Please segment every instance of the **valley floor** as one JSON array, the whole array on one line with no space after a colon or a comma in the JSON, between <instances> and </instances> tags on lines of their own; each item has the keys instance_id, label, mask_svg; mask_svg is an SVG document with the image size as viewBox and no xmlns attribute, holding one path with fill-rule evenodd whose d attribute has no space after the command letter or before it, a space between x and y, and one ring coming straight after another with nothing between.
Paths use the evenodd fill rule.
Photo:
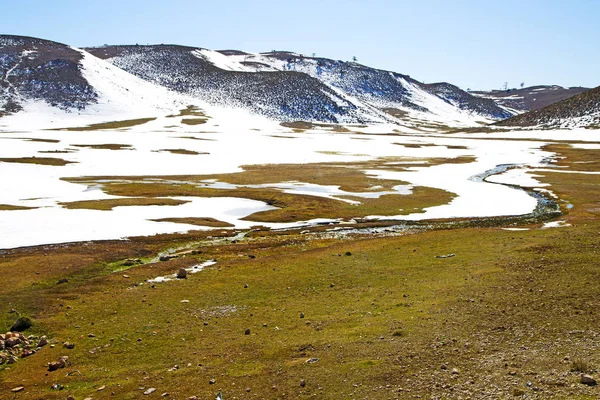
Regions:
<instances>
[{"instance_id":1,"label":"valley floor","mask_svg":"<svg viewBox=\"0 0 600 400\"><path fill-rule=\"evenodd\" d=\"M0 194L1 249L0 326L10 328L18 313L32 317L35 325L25 333L47 336L50 344L14 363L0 365L0 397L22 399L146 398L211 399L221 392L224 399L281 398L574 398L598 398L598 388L580 383L581 372L599 378L597 311L600 299L598 264L600 221L600 147L587 132L577 132L577 139L543 131L506 140L490 135L375 135L370 132L297 131L259 132L247 136L202 131L151 133L152 141L140 131L62 132L3 133L0 154L3 182L16 190ZM539 203L530 193L539 193L552 200L552 212L535 213ZM48 372L48 363L68 355L66 367ZM187 279L154 280L177 272L188 268ZM145 221L141 230L126 230ZM155 234L123 240L119 237Z\"/></svg>"}]
</instances>

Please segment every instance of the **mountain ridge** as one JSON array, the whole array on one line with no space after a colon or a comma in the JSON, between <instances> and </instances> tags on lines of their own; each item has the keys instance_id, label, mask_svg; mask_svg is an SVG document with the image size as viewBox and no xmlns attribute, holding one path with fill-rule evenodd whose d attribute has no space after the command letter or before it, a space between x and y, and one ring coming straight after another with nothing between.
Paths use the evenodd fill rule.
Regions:
<instances>
[{"instance_id":1,"label":"mountain ridge","mask_svg":"<svg viewBox=\"0 0 600 400\"><path fill-rule=\"evenodd\" d=\"M488 98L480 92L471 94L447 82L425 84L401 73L373 68L359 63L307 56L287 51L252 53L232 49L215 51L199 47L170 44L148 45L109 45L79 49L53 41L22 36L0 35L0 116L16 114L31 102L41 102L66 113L93 114L99 118L108 103L122 105L122 111L132 110L140 114L146 109L153 112L163 109L157 99L164 97L171 110L175 104L196 103L241 109L281 122L305 121L310 122L356 124L389 123L415 128L422 125L464 127L480 125L508 118L521 111L512 109L497 99ZM109 88L105 81L116 80ZM96 74L84 74L92 68Z\"/></svg>"}]
</instances>

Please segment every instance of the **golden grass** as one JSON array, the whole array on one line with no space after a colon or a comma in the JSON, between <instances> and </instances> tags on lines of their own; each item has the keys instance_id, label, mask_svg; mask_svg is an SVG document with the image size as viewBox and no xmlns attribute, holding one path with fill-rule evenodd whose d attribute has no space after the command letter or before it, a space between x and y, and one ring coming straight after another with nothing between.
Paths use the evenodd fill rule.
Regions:
<instances>
[{"instance_id":1,"label":"golden grass","mask_svg":"<svg viewBox=\"0 0 600 400\"><path fill-rule=\"evenodd\" d=\"M131 145L125 144L74 144L73 147L87 148L105 150L131 150L133 149Z\"/></svg>"},{"instance_id":2,"label":"golden grass","mask_svg":"<svg viewBox=\"0 0 600 400\"><path fill-rule=\"evenodd\" d=\"M170 222L177 223L194 225L210 227L223 228L231 227L235 226L229 223L212 218L208 217L189 217L185 218L165 218L152 220L158 222Z\"/></svg>"},{"instance_id":3,"label":"golden grass","mask_svg":"<svg viewBox=\"0 0 600 400\"><path fill-rule=\"evenodd\" d=\"M203 118L183 118L181 121L183 124L192 126L204 124L207 122L207 119Z\"/></svg>"},{"instance_id":4,"label":"golden grass","mask_svg":"<svg viewBox=\"0 0 600 400\"><path fill-rule=\"evenodd\" d=\"M69 202L64 202L58 203L63 207L69 209L110 210L116 207L133 206L176 206L188 203L189 201L175 199L154 197L150 198L136 197L130 197L126 198L107 199L97 200L89 200Z\"/></svg>"},{"instance_id":5,"label":"golden grass","mask_svg":"<svg viewBox=\"0 0 600 400\"><path fill-rule=\"evenodd\" d=\"M54 129L52 130L75 131L89 131L111 129L118 129L127 128L144 124L151 121L156 120L156 118L141 118L139 119L125 120L108 122L93 124L87 126L81 127L74 127L66 128Z\"/></svg>"},{"instance_id":6,"label":"golden grass","mask_svg":"<svg viewBox=\"0 0 600 400\"><path fill-rule=\"evenodd\" d=\"M33 207L19 206L14 205L0 204L0 211L8 211L23 210L27 210L34 209Z\"/></svg>"},{"instance_id":7,"label":"golden grass","mask_svg":"<svg viewBox=\"0 0 600 400\"><path fill-rule=\"evenodd\" d=\"M162 150L158 150L158 152L168 152L173 154L188 155L196 155L207 154L209 153L203 152L198 152L190 150L184 149L160 149Z\"/></svg>"},{"instance_id":8,"label":"golden grass","mask_svg":"<svg viewBox=\"0 0 600 400\"><path fill-rule=\"evenodd\" d=\"M64 166L73 163L77 163L73 161L69 161L62 159L58 158L46 157L22 157L20 158L0 158L0 162L13 163L32 164L48 166Z\"/></svg>"}]
</instances>

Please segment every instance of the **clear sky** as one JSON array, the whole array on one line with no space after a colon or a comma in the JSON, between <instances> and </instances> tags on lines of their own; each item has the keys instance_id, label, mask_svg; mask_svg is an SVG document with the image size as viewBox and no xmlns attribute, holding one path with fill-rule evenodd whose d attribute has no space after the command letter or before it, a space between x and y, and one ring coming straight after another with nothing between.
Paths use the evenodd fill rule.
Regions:
<instances>
[{"instance_id":1,"label":"clear sky","mask_svg":"<svg viewBox=\"0 0 600 400\"><path fill-rule=\"evenodd\" d=\"M275 50L288 50L348 61L355 55L362 64L403 73L423 82L447 81L463 88L482 89L500 88L506 81L512 88L524 81L525 85L548 84L595 87L600 85L600 0L372 0L368 1L350 0L266 0L230 1L180 0L162 1L146 0L17 0L4 3L0 17L0 33L40 37L80 47L108 44L141 44L174 43L214 49L236 49L255 52Z\"/></svg>"}]
</instances>

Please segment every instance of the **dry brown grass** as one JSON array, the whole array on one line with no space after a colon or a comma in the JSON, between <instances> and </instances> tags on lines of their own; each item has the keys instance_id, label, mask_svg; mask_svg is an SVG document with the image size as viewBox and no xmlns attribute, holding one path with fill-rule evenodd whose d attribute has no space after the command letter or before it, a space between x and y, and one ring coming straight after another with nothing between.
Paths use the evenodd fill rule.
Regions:
<instances>
[{"instance_id":1,"label":"dry brown grass","mask_svg":"<svg viewBox=\"0 0 600 400\"><path fill-rule=\"evenodd\" d=\"M127 198L108 199L96 200L89 200L58 203L63 207L69 209L109 210L111 210L116 207L133 206L175 206L185 204L190 201L166 198L155 198L129 197Z\"/></svg>"},{"instance_id":2,"label":"dry brown grass","mask_svg":"<svg viewBox=\"0 0 600 400\"><path fill-rule=\"evenodd\" d=\"M13 163L32 164L50 166L63 166L77 162L62 159L58 158L46 157L22 157L20 158L0 158L0 162Z\"/></svg>"}]
</instances>

